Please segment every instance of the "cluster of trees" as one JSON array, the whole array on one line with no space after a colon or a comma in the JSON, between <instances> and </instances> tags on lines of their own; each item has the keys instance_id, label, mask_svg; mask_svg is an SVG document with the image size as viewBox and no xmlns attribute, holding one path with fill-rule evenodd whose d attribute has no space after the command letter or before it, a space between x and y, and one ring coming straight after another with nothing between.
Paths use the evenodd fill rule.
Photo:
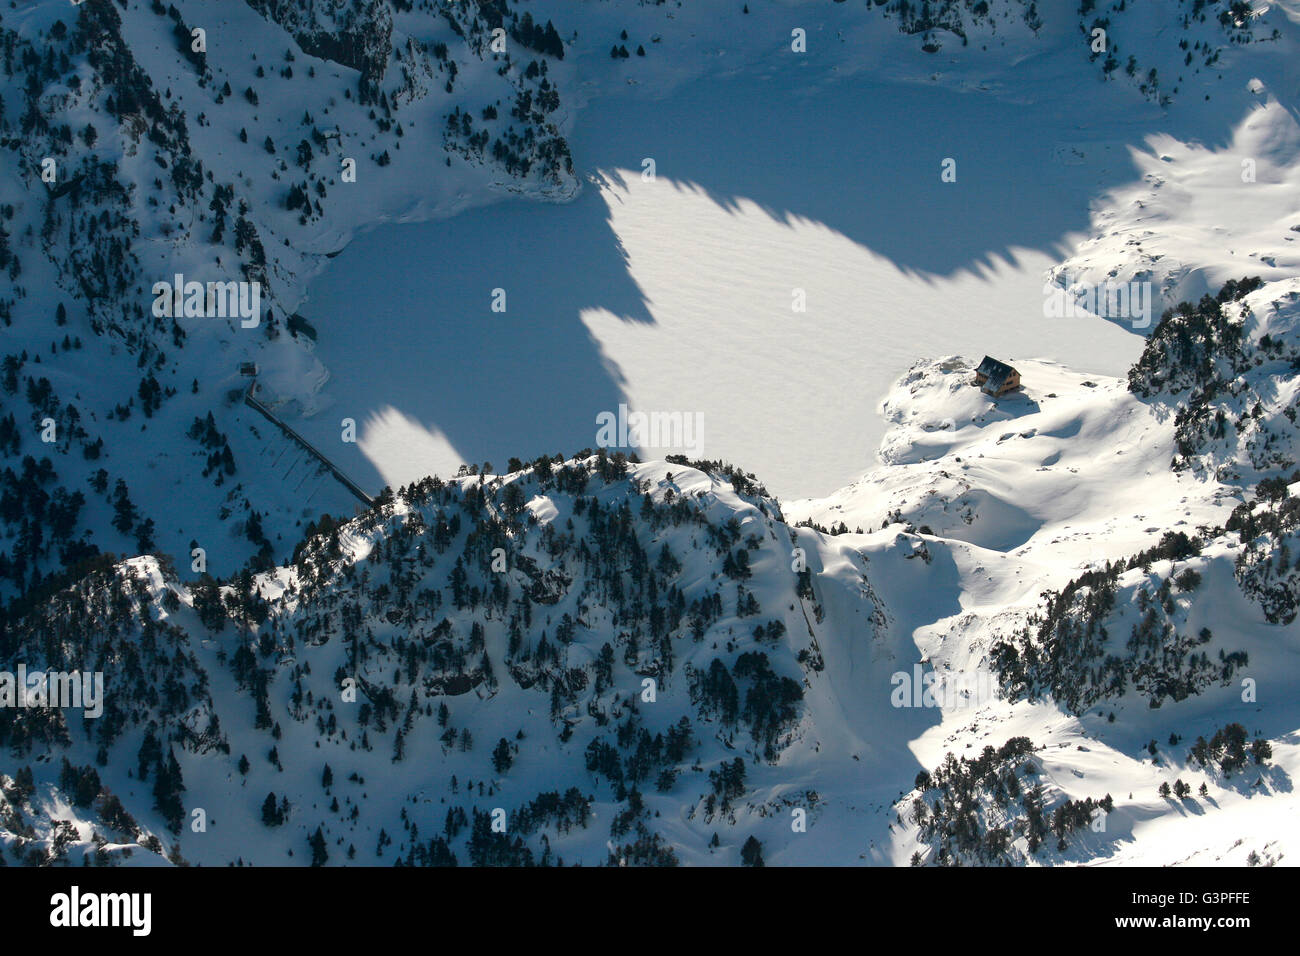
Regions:
<instances>
[{"instance_id":1,"label":"cluster of trees","mask_svg":"<svg viewBox=\"0 0 1300 956\"><path fill-rule=\"evenodd\" d=\"M194 68L202 80L211 78L207 64L205 50L195 50L196 44L190 27L186 24L181 15L174 5L170 4L164 9L160 0L153 0L152 10L161 16L164 12L174 21L173 36L176 42L178 51Z\"/></svg>"},{"instance_id":2,"label":"cluster of trees","mask_svg":"<svg viewBox=\"0 0 1300 956\"><path fill-rule=\"evenodd\" d=\"M585 829L590 815L591 798L584 796L578 788L570 787L562 795L556 791L540 792L536 797L513 812L510 816L509 831L530 834L543 826L552 826L561 834L567 833L576 825Z\"/></svg>"},{"instance_id":3,"label":"cluster of trees","mask_svg":"<svg viewBox=\"0 0 1300 956\"><path fill-rule=\"evenodd\" d=\"M720 658L714 658L706 670L692 672L691 700L704 712L715 716L723 726L734 726L741 720L747 727L765 759L776 759L781 735L789 730L798 719L803 693L801 685L788 677L776 675L764 651L748 651L740 654L730 670ZM754 633L755 640L764 640L761 624ZM743 707L740 694L744 687Z\"/></svg>"},{"instance_id":4,"label":"cluster of trees","mask_svg":"<svg viewBox=\"0 0 1300 956\"><path fill-rule=\"evenodd\" d=\"M634 827L635 840L621 844L610 853L605 865L612 867L621 866L675 867L679 862L673 849L667 844L659 833L651 831L639 820Z\"/></svg>"},{"instance_id":5,"label":"cluster of trees","mask_svg":"<svg viewBox=\"0 0 1300 956\"><path fill-rule=\"evenodd\" d=\"M93 766L74 767L64 755L62 759L59 781L60 790L78 807L90 808L101 792L102 787L99 775Z\"/></svg>"},{"instance_id":6,"label":"cluster of trees","mask_svg":"<svg viewBox=\"0 0 1300 956\"><path fill-rule=\"evenodd\" d=\"M526 177L537 167L547 181L556 182L573 173L572 158L567 142L549 117L560 107L559 91L549 79L546 59L531 61L523 71L512 74L515 96L510 115L524 124L522 132L511 125L494 137L486 130L472 131L472 118L457 107L448 115L443 144L448 151L455 151L467 157L481 157L488 154L512 176ZM562 60L564 43L549 20L545 26L537 25L526 11L521 18L507 9L503 3L490 2L447 11L448 19L457 33L464 37L472 50L485 48L489 30L505 28L519 45ZM431 47L440 69L450 74L445 87L451 94L458 71L454 60L449 59L445 43ZM512 66L509 52L498 72L507 76ZM495 105L483 109L484 121L496 117Z\"/></svg>"},{"instance_id":7,"label":"cluster of trees","mask_svg":"<svg viewBox=\"0 0 1300 956\"><path fill-rule=\"evenodd\" d=\"M746 790L746 768L743 758L738 757L731 761L722 761L717 769L709 772L709 776L712 792L706 800L706 819L710 819L714 812L714 796L718 798L717 808L724 814L730 813L733 801L742 796Z\"/></svg>"},{"instance_id":8,"label":"cluster of trees","mask_svg":"<svg viewBox=\"0 0 1300 956\"><path fill-rule=\"evenodd\" d=\"M198 201L205 186L204 164L192 155L184 113L169 106L135 58L122 33L122 16L115 4L94 3L75 8L69 24L57 19L35 43L12 28L0 27L4 68L12 77L19 68L25 78L19 110L0 110L0 149L22 147L57 160L58 175L43 206L42 240L67 286L76 289L93 332L116 335L137 362L140 383L109 416L125 419L136 406L151 417L173 391L155 375L166 365L165 341L181 347L185 335L173 318L155 317L131 297L131 290L144 285L133 246L141 232L138 216L143 195L128 187L115 155L94 152L107 139L101 119L74 130L59 117L67 95L50 95L51 88L69 87L77 96L87 77L93 106L102 108L111 135L139 144L144 158L154 157L162 170L149 193L150 203L173 208ZM22 506L27 519L4 520L5 538L16 542L0 559L0 575L22 601L93 557L97 550L88 540L81 492L48 484L36 487ZM66 453L79 441L86 460L102 456L104 439L88 436L78 408L60 403L45 377L28 379L27 395L38 424L53 418L57 440L46 447ZM203 54L193 50L191 34L175 8L155 3L155 11L172 17L180 50L203 73ZM153 525L121 507L113 517L137 537L137 550L153 547ZM15 393L25 354L5 357L3 386L7 396ZM8 232L0 229L0 266L16 281L21 267L8 246ZM17 428L0 427L0 454L18 456L22 422ZM218 198L217 242L230 196L228 187ZM63 334L62 352L82 347L80 338ZM68 325L68 308L59 302L53 324ZM0 206L0 220L14 220L14 206ZM14 300L6 298L0 308L6 320ZM23 298L27 290L15 284L14 295ZM42 527L45 515L54 523Z\"/></svg>"},{"instance_id":9,"label":"cluster of trees","mask_svg":"<svg viewBox=\"0 0 1300 956\"><path fill-rule=\"evenodd\" d=\"M1180 800L1184 800L1190 797L1192 791L1191 786L1179 778L1175 780L1172 789L1167 781L1162 782L1158 789L1158 794L1162 797L1167 798L1171 796ZM1209 790L1204 783L1201 784L1201 793L1203 797Z\"/></svg>"},{"instance_id":10,"label":"cluster of trees","mask_svg":"<svg viewBox=\"0 0 1300 956\"><path fill-rule=\"evenodd\" d=\"M750 499L768 498L768 492L754 474L722 460L697 459L693 461L684 455L668 455L665 460L671 463L689 467L708 474L725 477L730 481L736 493ZM765 508L765 504L761 501L756 503Z\"/></svg>"},{"instance_id":11,"label":"cluster of trees","mask_svg":"<svg viewBox=\"0 0 1300 956\"><path fill-rule=\"evenodd\" d=\"M1020 632L993 645L992 664L1005 694L1013 701L1048 694L1078 714L1102 699L1122 696L1130 686L1137 688L1154 708L1167 699L1182 700L1215 682L1228 683L1237 669L1249 663L1246 652L1220 650L1215 660L1203 649L1214 637L1206 627L1194 634L1180 634L1174 620L1178 609L1173 597L1175 584L1184 592L1196 589L1200 577L1189 569L1168 574L1151 592L1145 585L1135 588L1132 610L1136 617L1122 649L1112 635L1119 634L1119 617L1126 609L1117 608L1120 575L1137 568L1149 572L1155 561L1177 562L1200 556L1203 545L1199 538L1167 531L1156 545L1129 558L1080 575L1058 592L1046 592L1043 610Z\"/></svg>"},{"instance_id":12,"label":"cluster of trees","mask_svg":"<svg viewBox=\"0 0 1300 956\"><path fill-rule=\"evenodd\" d=\"M1098 813L1109 813L1114 803L1109 794L1101 799L1064 800L1048 811L1043 784L1029 781L1039 772L1031 756L1036 748L1027 737L1014 737L997 749L987 745L976 759L958 758L949 752L936 770L918 772L911 812L922 842L929 845L928 855L917 851L911 860L914 866L930 863L940 865L1023 863L1038 851L1050 834L1056 836L1058 853L1068 850L1070 834L1088 828ZM1015 844L1024 837L1027 856Z\"/></svg>"},{"instance_id":13,"label":"cluster of trees","mask_svg":"<svg viewBox=\"0 0 1300 956\"><path fill-rule=\"evenodd\" d=\"M222 582L205 575L188 588L196 616L222 647L216 659L229 668L241 693L222 705L251 708L255 729L269 734L270 764L287 767L293 755L277 750L281 719L314 722L322 740L365 751L389 739L396 761L422 733L471 755L470 727L456 727L448 703L475 687L507 680L550 697L554 731L563 745L581 711L607 730L585 748L587 767L624 805L611 829L623 860L669 865L676 859L651 831L641 788L673 792L697 742L690 716L659 730L645 726L630 689L640 687L640 674L654 673L662 693L687 670L675 662L730 611L718 584L693 572L684 584L682 549L701 549L718 568L729 558L738 569L765 535L742 536L738 521L710 519L700 498L657 496L627 475L627 459L598 453L583 461L544 457L504 478L484 472L450 484L435 478L382 495L373 509L346 526L349 541L370 540L367 556L358 558L338 521L323 515L294 550L294 577L284 600L264 596L251 566ZM114 678L103 718L91 727L103 760L124 735L143 735L136 774L153 787L154 808L174 831L183 819L184 786L176 750L230 752L203 672L183 631L161 619L147 580L124 566L92 572L10 627L0 650L59 663L93 661ZM721 690L696 691L701 717L749 729L756 758L774 760L801 707L802 691L767 655L785 636L785 621L775 616L749 630L727 628L728 659L714 658L707 671ZM591 798L574 788L564 793L540 793L514 810L508 836L495 832L478 812L437 840L410 838L396 850L396 861L416 865L555 863L557 859L528 835L586 825ZM70 739L60 711L0 712L0 746L62 745ZM488 772L509 775L524 745L522 733L472 757L485 765L479 796L493 794ZM744 759L720 767L708 799L728 807L744 793ZM569 517L542 525L524 505L538 493L553 496ZM123 483L112 494L124 528L142 524ZM263 803L263 823L282 825L289 797L276 793ZM215 422L197 418L191 430L194 440L216 445ZM339 708L340 693L350 680L362 697L355 708ZM329 809L354 830L359 809L340 810L337 798ZM490 658L488 634L502 634L505 658ZM339 835L321 820L320 836L332 849ZM560 653L572 644L588 644L591 656ZM180 587L171 568L163 567L169 590Z\"/></svg>"},{"instance_id":14,"label":"cluster of trees","mask_svg":"<svg viewBox=\"0 0 1300 956\"><path fill-rule=\"evenodd\" d=\"M1213 447L1223 443L1234 449L1240 433L1259 428L1258 414L1235 415L1233 406L1248 407L1252 395L1234 384L1240 375L1253 366L1257 352L1269 352L1271 343L1250 344L1247 340L1240 301L1263 284L1258 276L1228 281L1215 296L1204 295L1198 303L1184 302L1166 311L1148 339L1143 352L1128 374L1129 391L1145 399L1162 395L1177 396L1178 408L1175 420L1176 455L1171 466L1177 471L1207 464ZM1267 467L1269 440L1257 439L1255 453L1261 457L1255 467ZM1294 351L1291 358L1300 358L1300 351Z\"/></svg>"},{"instance_id":15,"label":"cluster of trees","mask_svg":"<svg viewBox=\"0 0 1300 956\"><path fill-rule=\"evenodd\" d=\"M1257 766L1266 763L1272 756L1271 746L1267 739L1258 736L1253 742L1249 740L1246 729L1240 723L1232 722L1216 731L1209 741L1199 736L1189 752L1189 760L1203 768L1217 766L1226 778L1244 769L1249 757Z\"/></svg>"},{"instance_id":16,"label":"cluster of trees","mask_svg":"<svg viewBox=\"0 0 1300 956\"><path fill-rule=\"evenodd\" d=\"M194 656L185 631L158 619L148 579L125 565L111 565L117 559L107 554L95 560L108 566L95 568L44 599L19 618L9 616L0 630L0 659L26 661L31 668L65 672L100 671L111 681L112 692L103 694L101 717L84 725L100 766L106 766L111 748L127 734L149 725L138 755L137 776L144 780L161 765L163 782L154 796L173 821L183 787L179 769L156 731L164 727L166 736L181 742L192 741L199 736L180 719L198 705L209 714L208 738L225 743L215 722L216 711L207 686L207 676ZM68 722L76 712L59 709L0 708L0 745L17 754L30 753L35 746L58 747L69 745ZM174 570L164 569L176 587Z\"/></svg>"},{"instance_id":17,"label":"cluster of trees","mask_svg":"<svg viewBox=\"0 0 1300 956\"><path fill-rule=\"evenodd\" d=\"M294 551L299 578L292 629L283 626L273 605L267 624L277 638L262 651L274 656L293 650L295 633L310 644L342 629L356 664L377 677L383 666L385 690L366 680L370 720L360 746L377 730L397 733L433 705L400 708L383 703L496 683L499 663L516 683L548 692L561 742L569 731L563 714L585 694L588 712L603 720L617 665L616 648L607 641L587 666L565 668L559 651L585 635L581 608L596 606L616 620L625 664L670 677L678 639L700 639L725 611L720 591L706 591L689 603L673 579L683 567L667 540L645 537L683 526L699 528L717 560L736 562L758 539L737 550L739 524L708 522L693 499L656 500L626 478L626 460L597 453L588 463L545 457L530 465L511 462L512 478L449 483L433 478L390 494L350 529L364 535L384 524L359 580L356 566L341 558L336 522L324 517ZM687 718L660 734L645 729L634 710L618 723L615 736L592 739L584 754L589 771L608 782L618 801L629 801L646 782L670 791L695 737ZM776 672L764 651L741 652L732 671L719 659L708 669L732 684L726 704L705 708L725 722L747 726L762 757L775 758L782 734L796 720L803 691L797 682ZM569 520L536 527L522 505L531 495L543 493L572 495ZM508 773L517 757L518 743L501 738L487 755L496 774ZM489 627L504 628L507 637L505 662L490 661L485 636ZM453 750L467 731L454 728L445 705L436 705L444 745ZM785 624L774 618L754 628L754 641L780 642ZM302 717L343 734L344 727L318 708L302 707ZM374 623L400 624L387 638L376 636ZM409 518L395 524L386 516L399 503ZM195 598L201 613L210 600ZM635 813L622 823L630 833ZM496 852L514 852L498 841ZM304 675L294 670L295 688ZM592 493L593 478L604 486Z\"/></svg>"},{"instance_id":18,"label":"cluster of trees","mask_svg":"<svg viewBox=\"0 0 1300 956\"><path fill-rule=\"evenodd\" d=\"M658 791L669 792L675 785L678 767L696 744L691 720L684 716L665 733L651 734L641 725L639 715L634 711L617 727L615 744L602 736L594 737L585 750L586 769L598 777L604 777L609 783L617 801L627 800L629 792L654 777Z\"/></svg>"},{"instance_id":19,"label":"cluster of trees","mask_svg":"<svg viewBox=\"0 0 1300 956\"><path fill-rule=\"evenodd\" d=\"M510 31L510 35L522 45L559 60L564 59L564 47L561 38L550 20L543 26L535 23L530 12L525 11Z\"/></svg>"},{"instance_id":20,"label":"cluster of trees","mask_svg":"<svg viewBox=\"0 0 1300 956\"><path fill-rule=\"evenodd\" d=\"M287 796L277 800L275 792L268 792L261 809L261 819L263 824L268 827L274 827L282 825L288 817L290 810L290 806Z\"/></svg>"},{"instance_id":21,"label":"cluster of trees","mask_svg":"<svg viewBox=\"0 0 1300 956\"><path fill-rule=\"evenodd\" d=\"M198 443L208 452L203 473L204 478L216 473L215 484L219 486L224 482L224 475L233 475L236 470L236 464L225 433L218 430L210 410L203 419L196 416L186 435Z\"/></svg>"},{"instance_id":22,"label":"cluster of trees","mask_svg":"<svg viewBox=\"0 0 1300 956\"><path fill-rule=\"evenodd\" d=\"M155 763L153 772L154 780L154 809L158 811L174 834L179 834L185 815L185 811L180 794L185 791L181 769L171 748L169 746L166 761L160 755Z\"/></svg>"},{"instance_id":23,"label":"cluster of trees","mask_svg":"<svg viewBox=\"0 0 1300 956\"><path fill-rule=\"evenodd\" d=\"M0 580L11 581L15 597L20 600L40 586L47 576L94 555L99 550L88 541L80 520L86 499L80 491L70 492L58 483L58 477L49 458L34 459L29 455L23 457L18 471L6 466L0 473L0 519L8 529L12 529L12 541L7 551L0 551Z\"/></svg>"},{"instance_id":24,"label":"cluster of trees","mask_svg":"<svg viewBox=\"0 0 1300 956\"><path fill-rule=\"evenodd\" d=\"M0 473L0 521L4 528L3 538L12 541L7 551L0 551L0 581L11 582L10 592L20 601L63 572L98 553L82 520L85 495L62 484L50 458L26 456ZM24 436L41 434L43 438L52 421L54 442L41 442L41 449L65 454L71 451L74 441L79 442L84 460L99 458L103 440L90 441L76 405L61 403L48 378L27 376L23 392L19 391L19 374L29 357L25 351L5 356L0 370L0 388L6 396L24 396L31 410L29 420L21 425L12 412L0 419L0 455L16 460L22 452ZM60 305L56 318L67 313Z\"/></svg>"},{"instance_id":25,"label":"cluster of trees","mask_svg":"<svg viewBox=\"0 0 1300 956\"><path fill-rule=\"evenodd\" d=\"M1300 497L1288 493L1288 485L1300 481L1300 470L1287 477L1273 476L1260 481L1257 486L1254 500L1245 502L1235 507L1225 526L1226 533L1235 533L1244 547L1235 559L1235 574L1242 591L1259 602L1267 619L1274 624L1291 624L1300 610Z\"/></svg>"}]
</instances>

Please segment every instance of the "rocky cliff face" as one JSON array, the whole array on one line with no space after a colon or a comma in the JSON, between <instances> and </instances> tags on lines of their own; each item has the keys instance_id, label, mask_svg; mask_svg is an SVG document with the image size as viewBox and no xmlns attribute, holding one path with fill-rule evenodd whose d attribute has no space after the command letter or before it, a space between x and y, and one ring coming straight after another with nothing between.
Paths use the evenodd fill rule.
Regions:
<instances>
[{"instance_id":1,"label":"rocky cliff face","mask_svg":"<svg viewBox=\"0 0 1300 956\"><path fill-rule=\"evenodd\" d=\"M246 0L249 6L287 31L304 53L359 71L365 89L378 90L387 70L392 50L393 16L388 0L254 0Z\"/></svg>"}]
</instances>

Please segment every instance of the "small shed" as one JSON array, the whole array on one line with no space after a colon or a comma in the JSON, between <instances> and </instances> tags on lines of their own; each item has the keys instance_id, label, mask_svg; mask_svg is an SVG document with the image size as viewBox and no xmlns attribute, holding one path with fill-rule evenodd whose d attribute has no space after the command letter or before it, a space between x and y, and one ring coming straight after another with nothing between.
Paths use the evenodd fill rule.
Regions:
<instances>
[{"instance_id":1,"label":"small shed","mask_svg":"<svg viewBox=\"0 0 1300 956\"><path fill-rule=\"evenodd\" d=\"M985 393L996 397L1018 389L1021 383L1020 373L1013 367L986 355L976 370L975 384Z\"/></svg>"},{"instance_id":2,"label":"small shed","mask_svg":"<svg viewBox=\"0 0 1300 956\"><path fill-rule=\"evenodd\" d=\"M259 372L258 365L254 362L241 362L239 366L239 371L241 376L252 377L256 377Z\"/></svg>"}]
</instances>

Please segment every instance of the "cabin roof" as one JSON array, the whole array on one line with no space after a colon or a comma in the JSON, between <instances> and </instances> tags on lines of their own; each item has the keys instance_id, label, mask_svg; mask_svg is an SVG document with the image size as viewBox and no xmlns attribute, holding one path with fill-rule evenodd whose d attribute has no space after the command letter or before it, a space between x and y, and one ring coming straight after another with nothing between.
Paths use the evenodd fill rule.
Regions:
<instances>
[{"instance_id":1,"label":"cabin roof","mask_svg":"<svg viewBox=\"0 0 1300 956\"><path fill-rule=\"evenodd\" d=\"M996 395L1000 393L1012 378L1018 376L1017 371L1011 366L986 355L977 369L977 375L981 382L981 389L990 394Z\"/></svg>"},{"instance_id":2,"label":"cabin roof","mask_svg":"<svg viewBox=\"0 0 1300 956\"><path fill-rule=\"evenodd\" d=\"M986 354L977 369L977 374L989 376L991 378L996 374L1000 374L1004 378L1014 370L1012 367L987 355Z\"/></svg>"}]
</instances>

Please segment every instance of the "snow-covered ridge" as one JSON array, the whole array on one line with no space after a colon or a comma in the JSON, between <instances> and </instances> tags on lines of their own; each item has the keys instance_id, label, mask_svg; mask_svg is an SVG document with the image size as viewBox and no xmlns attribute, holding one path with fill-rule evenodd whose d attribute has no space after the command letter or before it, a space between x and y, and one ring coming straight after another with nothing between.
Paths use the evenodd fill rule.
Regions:
<instances>
[{"instance_id":1,"label":"snow-covered ridge","mask_svg":"<svg viewBox=\"0 0 1300 956\"><path fill-rule=\"evenodd\" d=\"M1300 652L1284 603L1300 501L1290 473L1245 487L1170 468L1177 392L1139 397L1123 381L1094 381L1050 365L1023 363L1024 392L994 400L972 386L970 365L952 357L912 369L885 403L894 426L879 474L828 502L776 505L741 471L704 471L683 461L632 463L606 456L522 463L509 475L471 475L401 489L354 522L314 526L289 565L227 582L185 585L163 564L144 558L82 582L19 630L10 656L61 671L93 658L119 673L107 650L139 643L168 694L156 703L147 680L117 688L102 725L44 711L7 713L5 740L21 754L68 753L69 768L37 764L6 782L8 845L29 859L143 848L197 862L286 862L291 851L324 862L614 863L987 862L1042 864L1100 860L1277 862L1292 848L1271 822L1288 811L1297 713L1290 688ZM1280 329L1293 308L1289 284L1240 284L1223 293ZM239 831L217 843L177 828L195 807ZM1243 363L1255 390L1300 374L1275 364ZM784 513L863 525L834 535L787 524ZM78 645L77 628L92 622L103 648ZM1191 800L1208 821L1192 829L1178 807ZM974 830L951 813L962 804L978 808ZM382 773L386 786L353 792Z\"/></svg>"},{"instance_id":2,"label":"snow-covered ridge","mask_svg":"<svg viewBox=\"0 0 1300 956\"><path fill-rule=\"evenodd\" d=\"M1294 91L1276 62L1292 41L1210 8L1179 32L1154 29L1183 3L1104 8L1118 66L1087 53L1088 18L1041 19L1026 3L933 3L931 23L895 4L755 4L719 26L707 7L610 3L582 8L540 0L526 5L453 3L434 15L406 4L276 3L88 1L74 14L52 1L4 14L3 143L23 173L0 180L6 350L1 438L5 592L23 596L0 621L0 670L103 671L110 691L106 716L0 707L0 844L8 862L395 863L873 863L1276 862L1292 850L1297 601L1296 318ZM995 401L970 385L976 355L920 360L887 394L879 466L828 498L777 504L750 475L706 463L553 456L401 487L355 518L350 497L246 409L245 360L280 411L314 411L330 376L311 344L317 336L368 337L368 317L319 331L295 311L311 272L370 223L448 215L508 194L565 201L579 188L566 142L595 88L622 83L662 96L690 77L759 68L812 15L805 39L827 55L810 87L859 70L1015 99L1010 64L1047 48L1067 75L1112 75L1146 97L1254 103L1229 145L1154 144L1146 181L1098 202L1092 236L1065 261L1073 279L1153 281L1164 304L1193 300L1163 320L1126 378L1011 355L1025 386ZM177 274L264 282L269 309L251 335L234 322L150 312L149 279ZM1222 64L1238 80L1247 49L1261 58L1260 83L1219 90L1208 74ZM1061 144L1053 162L1111 148L1101 142ZM862 56L901 41L921 58ZM944 809L979 804L974 829ZM1156 57L1125 70L1129 47ZM49 184L38 176L47 153L59 171ZM191 30L208 25L201 58ZM511 54L491 49L500 27Z\"/></svg>"},{"instance_id":3,"label":"snow-covered ridge","mask_svg":"<svg viewBox=\"0 0 1300 956\"><path fill-rule=\"evenodd\" d=\"M144 538L180 555L193 540L225 571L262 547L257 540L226 540L229 515L258 516L271 540L287 544L304 518L347 505L330 487L263 465L281 460L227 397L240 387L239 364L256 363L263 386L291 413L331 413L330 372L314 354L319 331L298 313L309 281L352 237L378 223L445 217L506 196L565 201L581 187L567 146L583 105L600 91L626 85L659 97L697 76L768 75L775 51L793 50L795 30L804 33L812 86L868 70L895 79L1017 98L1004 67L1044 49L1074 77L1138 84L1145 71L1112 69L1089 48L1089 16L1107 20L1109 50L1122 59L1130 49L1181 57L1181 38L1196 52L1184 82L1190 91L1209 82L1207 59L1221 66L1254 55L1270 94L1286 103L1287 92L1267 67L1290 39L1273 37L1270 12L1247 24L1222 21L1209 9L1188 20L1186 3L1153 3L1140 14L1105 4L1087 13L1049 14L1024 2L902 4L760 4L725 12L676 4L448 3L433 9L407 3L275 2L47 0L6 12L0 24L6 63L0 138L14 161L0 187L6 237L0 259L15 287L0 303L10 327L19 388L48 379L51 398L31 411L104 456L138 438L139 406L148 403L147 430L170 474L166 480L130 453L85 469L76 454L57 470L56 486L81 490L100 467L122 481L154 530ZM255 329L212 316L154 316L152 284L179 274L190 280L259 282L264 313ZM175 438L210 414L236 465L229 485L214 485L203 461ZM111 526L112 499L80 509L74 539L93 531L91 550L141 551L135 530ZM374 302L325 334L336 341L366 334ZM171 508L166 490L180 480L190 484L193 508ZM26 561L43 576L65 562L37 550ZM1161 18L1183 22L1181 31L1156 30ZM629 58L609 53L632 44Z\"/></svg>"},{"instance_id":4,"label":"snow-covered ridge","mask_svg":"<svg viewBox=\"0 0 1300 956\"><path fill-rule=\"evenodd\" d=\"M914 612L914 641L937 669L988 668L998 676L1005 699L1032 704L990 707L980 715L1007 735L992 734L995 751L1016 727L1039 744L1038 722L1063 713L1080 752L1101 749L1121 765L1148 744L1158 772L1151 783L1224 785L1238 796L1209 804L1225 810L1264 790L1286 805L1290 765L1251 761L1208 776L1186 749L1198 734L1209 740L1230 723L1266 743L1288 735L1298 716L1290 692L1300 654L1295 627L1300 473L1294 456L1297 364L1291 353L1298 307L1294 279L1263 283L1249 278L1166 314L1126 382L1084 376L1041 363L1019 363L1024 389L994 400L973 387L973 364L954 357L920 364L899 382L882 409L895 426L880 451L885 465L827 500L786 503L787 515L834 530L863 549L902 530L921 535L931 563L946 564L959 610L947 619ZM1148 861L1242 861L1246 853L1217 835L1227 827L1255 828L1231 813L1202 828L1160 823L1162 809L1187 798L1205 806L1205 793L1152 803L1127 776L1106 770L1093 790L1038 779L1043 765L1013 749L972 767L953 764L898 805L920 845L916 862L1032 862L1053 820L1063 859L1112 856ZM999 831L977 846L965 841L963 825L938 810L954 799L982 808L980 828ZM1094 823L1122 821L1131 849L1097 846ZM1252 862L1278 859L1286 841L1253 851ZM1003 784L983 791L972 783L993 770ZM1025 785L1007 790L1007 770L1020 774ZM1190 855L1166 841L1165 832L1177 833ZM1082 757L1070 773L1092 778ZM1105 795L1115 801L1102 813L1094 803ZM1186 467L1206 459L1218 467Z\"/></svg>"},{"instance_id":5,"label":"snow-covered ridge","mask_svg":"<svg viewBox=\"0 0 1300 956\"><path fill-rule=\"evenodd\" d=\"M774 504L754 495L739 474L732 480L668 462L632 466L603 456L582 461L538 461L525 472L405 488L350 525L321 527L287 567L218 587L209 580L186 588L164 564L145 558L93 576L52 603L13 636L12 654L40 668L67 672L92 661L110 675L104 722L71 720L61 711L0 710L5 746L13 751L101 749L94 791L73 814L73 843L94 850L91 829L114 825L98 813L114 793L140 823L117 835L146 846L149 833L181 832L177 794L235 832L213 841L168 838L169 853L196 862L282 862L319 828L337 862L429 861L453 853L476 862L561 858L589 863L629 856L640 862L736 860L742 838L709 849L708 827L751 827L786 803L816 817L821 806L815 790L789 787L790 765L812 767L816 754L856 749L841 725L845 654L867 666L881 642L879 610L857 557L782 524ZM61 858L76 847L26 829L47 804L9 781L7 847L23 859L35 852ZM411 834L386 847L408 818L433 836L448 803L477 821L498 806L510 814L510 839L450 822L432 844ZM558 781L578 815L557 829L547 825L547 789ZM342 792L328 820L316 789L322 760ZM385 783L364 805L344 782L382 776ZM70 636L88 625L99 635L93 647ZM143 666L110 655L142 647ZM268 766L262 735L275 739Z\"/></svg>"}]
</instances>

